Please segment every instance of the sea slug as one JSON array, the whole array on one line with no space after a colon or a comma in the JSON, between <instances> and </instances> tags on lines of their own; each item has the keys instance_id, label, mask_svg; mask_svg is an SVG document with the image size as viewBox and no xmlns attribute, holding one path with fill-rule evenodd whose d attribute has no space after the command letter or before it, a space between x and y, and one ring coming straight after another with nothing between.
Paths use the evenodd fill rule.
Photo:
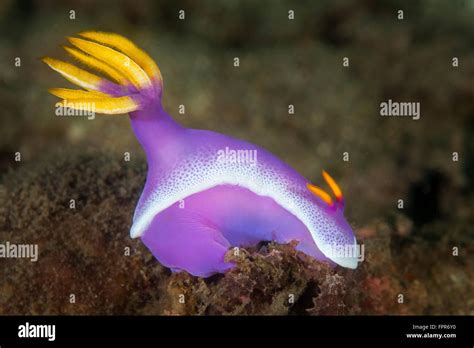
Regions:
<instances>
[{"instance_id":1,"label":"sea slug","mask_svg":"<svg viewBox=\"0 0 474 348\"><path fill-rule=\"evenodd\" d=\"M98 76L66 62L46 57L43 61L71 82L83 88L79 90L56 88L49 91L63 100L58 105L78 110L91 110L104 114L129 114L132 128L147 157L148 169L146 183L136 208L130 233L133 238L140 237L159 262L175 271L186 271L197 276L207 277L215 273L222 273L236 265L226 262L224 256L230 247L254 245L262 241L275 241L282 244L297 241L297 249L317 259L350 268L357 268L357 253L342 254L333 251L339 248L346 250L356 248L356 239L350 226L344 217L344 201L340 188L325 171L322 175L334 194L335 199L322 189L312 184L291 167L266 150L254 144L208 130L188 129L178 124L163 108L161 102L163 83L161 72L150 56L125 37L112 33L87 31L68 39L71 45L63 48L83 65L98 71L108 78Z\"/></svg>"}]
</instances>

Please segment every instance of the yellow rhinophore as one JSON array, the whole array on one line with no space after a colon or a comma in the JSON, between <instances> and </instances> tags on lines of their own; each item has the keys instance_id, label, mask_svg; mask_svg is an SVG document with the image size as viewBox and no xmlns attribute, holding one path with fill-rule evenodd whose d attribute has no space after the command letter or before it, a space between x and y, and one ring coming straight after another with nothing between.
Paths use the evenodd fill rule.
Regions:
<instances>
[{"instance_id":1,"label":"yellow rhinophore","mask_svg":"<svg viewBox=\"0 0 474 348\"><path fill-rule=\"evenodd\" d=\"M331 189L335 196L337 200L341 202L343 200L343 196L342 192L340 188L335 181L327 172L323 170L322 173L325 180Z\"/></svg>"},{"instance_id":2,"label":"yellow rhinophore","mask_svg":"<svg viewBox=\"0 0 474 348\"><path fill-rule=\"evenodd\" d=\"M333 202L329 194L322 189L310 183L307 183L307 188L314 194L318 197L320 198L330 206L333 206Z\"/></svg>"},{"instance_id":3,"label":"yellow rhinophore","mask_svg":"<svg viewBox=\"0 0 474 348\"><path fill-rule=\"evenodd\" d=\"M338 203L338 207L343 208L344 204L342 192L340 188L335 181L327 172L323 170L322 173L324 179L334 194ZM330 206L334 206L334 203L331 197L327 192L320 188L310 183L307 183L307 188L314 194L325 202Z\"/></svg>"}]
</instances>

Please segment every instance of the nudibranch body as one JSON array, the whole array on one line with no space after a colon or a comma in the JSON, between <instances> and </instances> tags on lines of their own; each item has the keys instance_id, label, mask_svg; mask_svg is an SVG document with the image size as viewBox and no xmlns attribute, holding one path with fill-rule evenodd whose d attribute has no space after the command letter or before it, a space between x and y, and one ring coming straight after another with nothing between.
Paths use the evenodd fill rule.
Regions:
<instances>
[{"instance_id":1,"label":"nudibranch body","mask_svg":"<svg viewBox=\"0 0 474 348\"><path fill-rule=\"evenodd\" d=\"M326 192L312 184L288 165L266 150L248 142L207 130L188 129L175 122L164 110L161 103L163 84L159 68L149 56L127 39L117 34L98 32L79 33L80 38L68 38L73 47L65 47L66 51L85 65L100 71L114 81L92 74L65 62L50 58L43 58L48 65L84 90L50 89L51 93L63 99L61 105L79 110L92 107L97 113L112 114L129 113L133 130L147 156L148 172L145 186L136 208L130 233L133 238L140 237L159 262L175 271L184 270L194 275L205 277L231 269L235 265L224 260L229 247L254 245L261 241L273 241L285 243L295 240L297 249L315 258L351 268L357 268L357 254L344 255L332 252L339 247L355 249L356 239L343 214L344 201L339 187L327 173L322 174L336 197L335 201Z\"/></svg>"}]
</instances>

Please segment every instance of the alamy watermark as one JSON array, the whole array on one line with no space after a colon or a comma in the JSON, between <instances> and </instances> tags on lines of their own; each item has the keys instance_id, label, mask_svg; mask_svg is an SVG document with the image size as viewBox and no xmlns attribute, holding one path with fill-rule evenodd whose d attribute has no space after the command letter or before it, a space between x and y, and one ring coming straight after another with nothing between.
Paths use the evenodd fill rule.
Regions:
<instances>
[{"instance_id":1,"label":"alamy watermark","mask_svg":"<svg viewBox=\"0 0 474 348\"><path fill-rule=\"evenodd\" d=\"M248 164L252 166L256 166L257 162L257 149L233 149L226 147L217 151L217 161L221 163L229 163Z\"/></svg>"},{"instance_id":2,"label":"alamy watermark","mask_svg":"<svg viewBox=\"0 0 474 348\"><path fill-rule=\"evenodd\" d=\"M0 258L29 258L31 262L36 262L38 259L38 244L13 244L8 241L3 244L0 244Z\"/></svg>"},{"instance_id":3,"label":"alamy watermark","mask_svg":"<svg viewBox=\"0 0 474 348\"><path fill-rule=\"evenodd\" d=\"M53 324L45 324L41 325L35 324L31 324L27 321L24 325L19 325L18 330L18 338L45 338L49 341L55 341L56 333L56 326Z\"/></svg>"},{"instance_id":4,"label":"alamy watermark","mask_svg":"<svg viewBox=\"0 0 474 348\"><path fill-rule=\"evenodd\" d=\"M56 109L55 112L56 116L80 116L87 117L88 120L93 120L95 117L96 108L95 107L95 103L74 103L66 101L64 102L60 102L55 105Z\"/></svg>"},{"instance_id":5,"label":"alamy watermark","mask_svg":"<svg viewBox=\"0 0 474 348\"><path fill-rule=\"evenodd\" d=\"M421 116L421 110L419 102L400 102L392 101L390 98L389 100L380 104L380 116L406 117L410 117L414 120L419 120Z\"/></svg>"},{"instance_id":6,"label":"alamy watermark","mask_svg":"<svg viewBox=\"0 0 474 348\"><path fill-rule=\"evenodd\" d=\"M358 262L363 262L365 259L365 246L362 244L353 244L341 245L325 244L322 251L325 255L331 259L334 258L356 258Z\"/></svg>"}]
</instances>

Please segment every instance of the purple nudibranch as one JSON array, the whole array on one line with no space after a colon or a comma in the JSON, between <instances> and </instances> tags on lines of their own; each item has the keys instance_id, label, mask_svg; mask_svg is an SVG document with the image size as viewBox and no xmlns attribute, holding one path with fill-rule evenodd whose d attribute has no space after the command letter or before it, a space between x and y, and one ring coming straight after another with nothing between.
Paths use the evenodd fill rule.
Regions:
<instances>
[{"instance_id":1,"label":"purple nudibranch","mask_svg":"<svg viewBox=\"0 0 474 348\"><path fill-rule=\"evenodd\" d=\"M194 275L205 277L231 269L236 265L224 259L230 247L254 245L262 241L274 241L281 243L298 242L295 248L315 258L353 269L357 267L357 253L342 254L336 250L356 250L356 239L350 226L343 215L344 203L340 188L327 173L322 174L335 196L335 200L323 190L313 185L295 170L265 149L245 141L207 130L188 129L175 122L163 108L161 101L163 86L161 73L155 62L148 55L129 40L118 34L88 31L78 34L79 38L67 38L72 46L64 47L69 54L85 65L99 71L108 78L101 77L63 61L45 57L43 61L71 82L84 88L80 90L56 88L49 91L63 100L56 106L107 114L129 114L132 128L146 155L148 166L146 183L136 208L130 233L133 238L140 237L159 262L175 271L186 271Z\"/></svg>"}]
</instances>

